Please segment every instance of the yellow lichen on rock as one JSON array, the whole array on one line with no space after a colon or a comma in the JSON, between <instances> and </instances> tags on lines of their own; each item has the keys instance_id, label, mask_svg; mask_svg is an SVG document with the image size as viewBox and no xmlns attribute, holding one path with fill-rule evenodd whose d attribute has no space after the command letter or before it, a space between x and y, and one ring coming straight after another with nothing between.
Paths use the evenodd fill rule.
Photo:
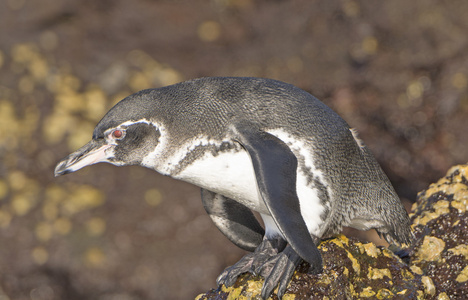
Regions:
<instances>
[{"instance_id":1,"label":"yellow lichen on rock","mask_svg":"<svg viewBox=\"0 0 468 300\"><path fill-rule=\"evenodd\" d=\"M442 240L436 237L430 236L425 236L423 242L423 243L417 253L417 255L418 259L414 262L418 262L423 260L426 261L434 261L439 259L441 254L445 247L445 242Z\"/></svg>"},{"instance_id":2,"label":"yellow lichen on rock","mask_svg":"<svg viewBox=\"0 0 468 300\"><path fill-rule=\"evenodd\" d=\"M199 300L203 298L204 296L204 294L200 294L196 296L195 299L195 300Z\"/></svg>"},{"instance_id":3,"label":"yellow lichen on rock","mask_svg":"<svg viewBox=\"0 0 468 300\"><path fill-rule=\"evenodd\" d=\"M450 204L450 202L446 200L441 200L437 202L433 205L433 209L434 208L436 214L440 215L445 214L450 212L449 208Z\"/></svg>"},{"instance_id":4,"label":"yellow lichen on rock","mask_svg":"<svg viewBox=\"0 0 468 300\"><path fill-rule=\"evenodd\" d=\"M437 300L450 300L450 297L446 294L448 293L443 292L441 293L437 296Z\"/></svg>"},{"instance_id":5,"label":"yellow lichen on rock","mask_svg":"<svg viewBox=\"0 0 468 300\"><path fill-rule=\"evenodd\" d=\"M456 280L458 282L464 282L468 281L468 266L466 266L460 273L457 277Z\"/></svg>"},{"instance_id":6,"label":"yellow lichen on rock","mask_svg":"<svg viewBox=\"0 0 468 300\"><path fill-rule=\"evenodd\" d=\"M245 297L240 295L242 292L242 288L233 289L235 288L233 288L231 292L229 294L227 298L227 300L245 299L247 298Z\"/></svg>"},{"instance_id":7,"label":"yellow lichen on rock","mask_svg":"<svg viewBox=\"0 0 468 300\"><path fill-rule=\"evenodd\" d=\"M354 270L357 274L358 275L360 275L360 271L361 271L359 262L358 261L350 252L346 250L348 258L351 260L352 264L352 266Z\"/></svg>"},{"instance_id":8,"label":"yellow lichen on rock","mask_svg":"<svg viewBox=\"0 0 468 300\"><path fill-rule=\"evenodd\" d=\"M241 287L236 288L232 287L227 287L223 285L222 287L222 291L228 294L228 295L227 299L231 300L238 299L242 299L246 297L242 296L241 295L243 288Z\"/></svg>"},{"instance_id":9,"label":"yellow lichen on rock","mask_svg":"<svg viewBox=\"0 0 468 300\"><path fill-rule=\"evenodd\" d=\"M318 275L321 277L319 281L318 282L319 284L328 285L332 282L332 278L329 277L328 274L320 274L322 275Z\"/></svg>"},{"instance_id":10,"label":"yellow lichen on rock","mask_svg":"<svg viewBox=\"0 0 468 300\"><path fill-rule=\"evenodd\" d=\"M457 199L457 201L452 201L451 204L452 207L458 210L459 213L462 214L466 212L467 210L468 205L468 201L465 197L464 199Z\"/></svg>"},{"instance_id":11,"label":"yellow lichen on rock","mask_svg":"<svg viewBox=\"0 0 468 300\"><path fill-rule=\"evenodd\" d=\"M460 199L468 199L468 186L463 182L463 178L467 179L468 167L466 166L455 166L448 170L446 177L440 179L437 183L431 184L429 188L425 191L425 195L431 195L440 192L447 194L453 194L457 202Z\"/></svg>"},{"instance_id":12,"label":"yellow lichen on rock","mask_svg":"<svg viewBox=\"0 0 468 300\"><path fill-rule=\"evenodd\" d=\"M369 266L368 271L368 278L374 280L378 279L382 279L386 276L387 277L391 280L392 279L392 275L389 269L383 269L373 268Z\"/></svg>"},{"instance_id":13,"label":"yellow lichen on rock","mask_svg":"<svg viewBox=\"0 0 468 300\"><path fill-rule=\"evenodd\" d=\"M397 293L399 295L405 295L406 294L408 290L406 289L403 290Z\"/></svg>"},{"instance_id":14,"label":"yellow lichen on rock","mask_svg":"<svg viewBox=\"0 0 468 300\"><path fill-rule=\"evenodd\" d=\"M463 255L468 261L468 245L459 245L453 248L447 250L451 252L452 252L456 255Z\"/></svg>"},{"instance_id":15,"label":"yellow lichen on rock","mask_svg":"<svg viewBox=\"0 0 468 300\"><path fill-rule=\"evenodd\" d=\"M246 296L248 297L252 297L260 294L264 281L249 281L247 285L246 292Z\"/></svg>"},{"instance_id":16,"label":"yellow lichen on rock","mask_svg":"<svg viewBox=\"0 0 468 300\"><path fill-rule=\"evenodd\" d=\"M376 258L379 256L381 252L374 243L365 243L367 244L363 244L362 246L366 254L370 256L371 257Z\"/></svg>"},{"instance_id":17,"label":"yellow lichen on rock","mask_svg":"<svg viewBox=\"0 0 468 300\"><path fill-rule=\"evenodd\" d=\"M376 292L371 289L373 288L369 286L369 287L364 288L360 294L358 295L363 298L367 298L372 297L376 295Z\"/></svg>"},{"instance_id":18,"label":"yellow lichen on rock","mask_svg":"<svg viewBox=\"0 0 468 300\"><path fill-rule=\"evenodd\" d=\"M425 290L426 293L432 296L434 296L436 292L436 288L431 278L427 276L422 276L422 278L421 280L424 286Z\"/></svg>"},{"instance_id":19,"label":"yellow lichen on rock","mask_svg":"<svg viewBox=\"0 0 468 300\"><path fill-rule=\"evenodd\" d=\"M293 294L285 294L282 299L285 300L295 300L296 298L297 297ZM324 298L323 300L328 300Z\"/></svg>"},{"instance_id":20,"label":"yellow lichen on rock","mask_svg":"<svg viewBox=\"0 0 468 300\"><path fill-rule=\"evenodd\" d=\"M411 265L410 267L411 271L415 273L415 274L422 275L423 273L422 269L419 267L415 265Z\"/></svg>"},{"instance_id":21,"label":"yellow lichen on rock","mask_svg":"<svg viewBox=\"0 0 468 300\"><path fill-rule=\"evenodd\" d=\"M395 295L394 294L393 292L387 289L383 288L377 292L376 297L378 299L393 299Z\"/></svg>"},{"instance_id":22,"label":"yellow lichen on rock","mask_svg":"<svg viewBox=\"0 0 468 300\"><path fill-rule=\"evenodd\" d=\"M403 269L401 272L402 277L406 280L413 280L415 278L414 274L412 274L410 270L407 269Z\"/></svg>"},{"instance_id":23,"label":"yellow lichen on rock","mask_svg":"<svg viewBox=\"0 0 468 300\"><path fill-rule=\"evenodd\" d=\"M349 238L342 234L341 234L336 238L339 238L345 245L349 245Z\"/></svg>"}]
</instances>

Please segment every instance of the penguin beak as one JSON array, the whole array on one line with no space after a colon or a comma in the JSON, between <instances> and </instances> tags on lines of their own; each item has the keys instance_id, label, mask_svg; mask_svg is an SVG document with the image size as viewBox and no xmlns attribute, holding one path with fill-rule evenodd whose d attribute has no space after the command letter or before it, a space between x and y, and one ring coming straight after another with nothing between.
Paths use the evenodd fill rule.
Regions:
<instances>
[{"instance_id":1,"label":"penguin beak","mask_svg":"<svg viewBox=\"0 0 468 300\"><path fill-rule=\"evenodd\" d=\"M114 146L112 145L105 144L104 140L91 140L91 141L76 151L72 153L59 162L56 167L54 173L55 177L66 174L74 172L84 167L95 164L101 162L108 162L108 155L106 154L106 150Z\"/></svg>"}]
</instances>

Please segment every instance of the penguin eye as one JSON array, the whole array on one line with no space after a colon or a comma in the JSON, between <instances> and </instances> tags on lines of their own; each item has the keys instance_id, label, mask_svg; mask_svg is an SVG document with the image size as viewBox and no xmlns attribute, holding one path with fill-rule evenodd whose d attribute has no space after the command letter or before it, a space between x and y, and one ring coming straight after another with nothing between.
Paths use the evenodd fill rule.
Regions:
<instances>
[{"instance_id":1,"label":"penguin eye","mask_svg":"<svg viewBox=\"0 0 468 300\"><path fill-rule=\"evenodd\" d=\"M113 138L118 139L123 138L124 136L124 131L120 130L121 129L117 129L115 130L111 133Z\"/></svg>"}]
</instances>

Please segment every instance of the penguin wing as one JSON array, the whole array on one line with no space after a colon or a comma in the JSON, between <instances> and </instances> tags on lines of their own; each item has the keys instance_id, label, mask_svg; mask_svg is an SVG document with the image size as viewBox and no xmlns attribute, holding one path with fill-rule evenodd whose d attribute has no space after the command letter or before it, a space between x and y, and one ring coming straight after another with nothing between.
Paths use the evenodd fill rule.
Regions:
<instances>
[{"instance_id":1,"label":"penguin wing","mask_svg":"<svg viewBox=\"0 0 468 300\"><path fill-rule=\"evenodd\" d=\"M209 191L205 189L201 189L202 202L205 209L218 229L232 242L239 247L245 250L252 252L261 243L264 234L264 230L255 217L251 210L245 206L231 199L219 194Z\"/></svg>"},{"instance_id":2,"label":"penguin wing","mask_svg":"<svg viewBox=\"0 0 468 300\"><path fill-rule=\"evenodd\" d=\"M258 188L260 195L279 229L287 241L300 257L308 262L317 270L321 270L322 266L321 256L308 230L305 222L301 214L299 200L296 191L297 158L286 144L281 140L275 136L260 130L256 129L252 126L243 124L234 129L234 139L240 143L246 150L249 154L254 168Z\"/></svg>"}]
</instances>

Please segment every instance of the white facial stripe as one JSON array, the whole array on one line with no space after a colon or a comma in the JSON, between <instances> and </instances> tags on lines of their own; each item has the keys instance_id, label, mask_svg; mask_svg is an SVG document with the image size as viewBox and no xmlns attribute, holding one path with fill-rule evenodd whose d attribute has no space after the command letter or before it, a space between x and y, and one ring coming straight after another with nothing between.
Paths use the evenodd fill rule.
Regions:
<instances>
[{"instance_id":1,"label":"white facial stripe","mask_svg":"<svg viewBox=\"0 0 468 300\"><path fill-rule=\"evenodd\" d=\"M142 123L154 126L155 128L159 128L159 125L155 123L144 118L136 121L127 121L119 125L119 127L121 126L125 126L127 127L135 124Z\"/></svg>"},{"instance_id":2,"label":"white facial stripe","mask_svg":"<svg viewBox=\"0 0 468 300\"><path fill-rule=\"evenodd\" d=\"M168 144L169 135L167 130L161 125L153 123L150 124L156 128L154 129L159 130L160 135L158 143L154 150L147 154L142 160L141 165L155 170L164 175L168 175L170 173L165 172L163 167L161 170L161 166L164 166L165 164L162 153L165 151Z\"/></svg>"},{"instance_id":3,"label":"white facial stripe","mask_svg":"<svg viewBox=\"0 0 468 300\"><path fill-rule=\"evenodd\" d=\"M106 136L108 140L112 140L111 135L112 131L113 131L116 129L124 127L128 127L132 125L142 123L146 124L151 125L156 129L160 129L159 128L158 124L152 122L144 118L136 121L128 121L124 122L113 128L108 129L104 132L104 136Z\"/></svg>"},{"instance_id":4,"label":"white facial stripe","mask_svg":"<svg viewBox=\"0 0 468 300\"><path fill-rule=\"evenodd\" d=\"M117 128L126 127L128 127L135 124L143 123L155 127L155 129L159 129L160 128L159 124L153 122L143 118L144 119L142 119L135 121L127 121L118 125L118 126L109 129L104 132L104 135L107 136L114 130Z\"/></svg>"},{"instance_id":5,"label":"white facial stripe","mask_svg":"<svg viewBox=\"0 0 468 300\"><path fill-rule=\"evenodd\" d=\"M134 121L127 121L120 124L117 127L109 129L104 133L107 137L115 128L128 127L132 125L139 124L141 123L153 126L156 130L160 132L160 136L158 144L153 151L149 153L146 157L143 158L142 165L146 167L155 169L156 164L157 166L158 155L167 144L167 133L164 127L160 124L149 120L144 118ZM109 162L115 165L121 165L124 163L113 162ZM113 151L109 153L109 157L113 157ZM116 144L115 142L110 144Z\"/></svg>"},{"instance_id":6,"label":"white facial stripe","mask_svg":"<svg viewBox=\"0 0 468 300\"><path fill-rule=\"evenodd\" d=\"M312 185L308 185L308 181L307 174L304 174L299 165L297 172L297 180L296 187L300 205L301 213L310 233L320 236L324 233L321 232L321 215L325 210L318 195L318 189ZM332 192L325 179L323 172L315 167L313 154L309 146L304 142L290 135L281 128L277 129L267 130L267 132L277 137L287 144L292 151L304 158L305 167L309 169L315 178L324 185L327 189L328 194L332 197Z\"/></svg>"}]
</instances>

